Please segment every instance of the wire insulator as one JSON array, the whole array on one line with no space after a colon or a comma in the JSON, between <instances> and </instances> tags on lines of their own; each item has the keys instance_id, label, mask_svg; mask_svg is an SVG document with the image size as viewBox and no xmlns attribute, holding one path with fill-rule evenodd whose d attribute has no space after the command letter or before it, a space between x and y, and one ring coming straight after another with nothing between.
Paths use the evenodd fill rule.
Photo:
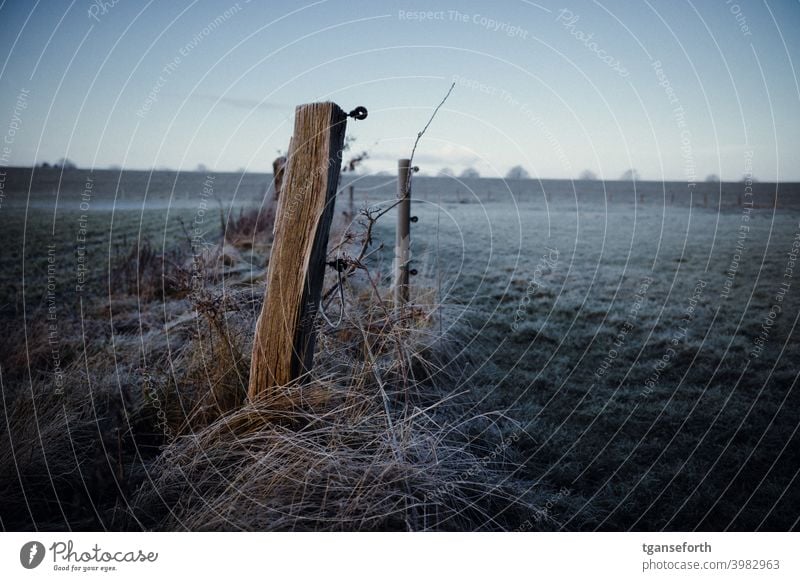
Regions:
<instances>
[{"instance_id":1,"label":"wire insulator","mask_svg":"<svg viewBox=\"0 0 800 581\"><path fill-rule=\"evenodd\" d=\"M368 112L366 108L362 106L358 106L349 113L348 116L357 120L363 120L367 118Z\"/></svg>"}]
</instances>

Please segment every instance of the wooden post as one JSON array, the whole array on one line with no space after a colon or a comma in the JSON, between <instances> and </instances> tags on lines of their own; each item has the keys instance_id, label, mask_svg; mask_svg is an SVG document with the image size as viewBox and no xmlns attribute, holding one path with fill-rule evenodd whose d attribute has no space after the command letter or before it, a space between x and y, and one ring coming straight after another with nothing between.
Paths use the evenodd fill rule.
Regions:
<instances>
[{"instance_id":1,"label":"wooden post","mask_svg":"<svg viewBox=\"0 0 800 581\"><path fill-rule=\"evenodd\" d=\"M275 211L275 217L273 223L273 239L278 225L281 219L281 214L282 206L280 202L280 193L282 189L286 167L288 162L286 156L280 156L273 161L273 180ZM288 151L291 151L292 145L292 141L290 137Z\"/></svg>"},{"instance_id":2,"label":"wooden post","mask_svg":"<svg viewBox=\"0 0 800 581\"><path fill-rule=\"evenodd\" d=\"M273 161L273 174L274 178L273 182L274 192L274 199L278 201L282 186L286 163L286 157L280 156Z\"/></svg>"},{"instance_id":3,"label":"wooden post","mask_svg":"<svg viewBox=\"0 0 800 581\"><path fill-rule=\"evenodd\" d=\"M350 184L349 189L349 214L351 218L353 217L355 213L354 208L354 186Z\"/></svg>"},{"instance_id":4,"label":"wooden post","mask_svg":"<svg viewBox=\"0 0 800 581\"><path fill-rule=\"evenodd\" d=\"M278 386L284 385L298 378L312 367L315 343L314 322L323 284L326 250L340 171L347 116L335 103L326 102L301 105L296 109L294 130L279 201L279 216L268 269L265 299L256 325L249 382L248 395L251 400Z\"/></svg>"},{"instance_id":5,"label":"wooden post","mask_svg":"<svg viewBox=\"0 0 800 581\"><path fill-rule=\"evenodd\" d=\"M410 159L399 159L398 164L398 197L400 201L398 205L395 256L395 272L394 295L395 306L403 306L409 300L409 274L410 212L410 193L409 189L410 165Z\"/></svg>"}]
</instances>

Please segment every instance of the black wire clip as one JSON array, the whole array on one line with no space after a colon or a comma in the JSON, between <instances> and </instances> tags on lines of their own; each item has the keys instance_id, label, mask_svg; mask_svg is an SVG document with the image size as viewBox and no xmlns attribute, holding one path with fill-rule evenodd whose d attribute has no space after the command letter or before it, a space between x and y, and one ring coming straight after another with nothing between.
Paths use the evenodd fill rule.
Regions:
<instances>
[{"instance_id":1,"label":"black wire clip","mask_svg":"<svg viewBox=\"0 0 800 581\"><path fill-rule=\"evenodd\" d=\"M363 106L359 106L349 112L348 116L357 120L363 120L367 118L368 113L367 109Z\"/></svg>"},{"instance_id":2,"label":"black wire clip","mask_svg":"<svg viewBox=\"0 0 800 581\"><path fill-rule=\"evenodd\" d=\"M338 272L341 272L347 269L349 265L349 261L345 259L341 258L337 258L336 260L332 261L326 262L326 265Z\"/></svg>"}]
</instances>

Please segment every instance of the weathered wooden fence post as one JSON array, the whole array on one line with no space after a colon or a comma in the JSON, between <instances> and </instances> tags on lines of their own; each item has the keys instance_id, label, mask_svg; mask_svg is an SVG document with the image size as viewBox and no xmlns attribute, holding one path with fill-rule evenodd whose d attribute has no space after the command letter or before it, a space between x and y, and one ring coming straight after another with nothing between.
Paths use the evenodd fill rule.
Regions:
<instances>
[{"instance_id":1,"label":"weathered wooden fence post","mask_svg":"<svg viewBox=\"0 0 800 581\"><path fill-rule=\"evenodd\" d=\"M248 395L251 400L277 386L283 385L298 378L312 367L315 343L314 322L324 277L326 250L341 165L347 115L333 102L302 105L296 108L295 124L279 200L279 210L268 270L265 298L256 326L249 382Z\"/></svg>"},{"instance_id":2,"label":"weathered wooden fence post","mask_svg":"<svg viewBox=\"0 0 800 581\"><path fill-rule=\"evenodd\" d=\"M398 164L398 197L397 224L395 256L394 302L399 308L409 301L409 276L410 212L410 199L409 182L411 169L409 159L399 159Z\"/></svg>"},{"instance_id":3,"label":"weathered wooden fence post","mask_svg":"<svg viewBox=\"0 0 800 581\"><path fill-rule=\"evenodd\" d=\"M279 199L282 186L286 163L287 161L285 156L280 156L273 161L273 174L274 178L273 182L274 192L274 199L277 200Z\"/></svg>"}]
</instances>

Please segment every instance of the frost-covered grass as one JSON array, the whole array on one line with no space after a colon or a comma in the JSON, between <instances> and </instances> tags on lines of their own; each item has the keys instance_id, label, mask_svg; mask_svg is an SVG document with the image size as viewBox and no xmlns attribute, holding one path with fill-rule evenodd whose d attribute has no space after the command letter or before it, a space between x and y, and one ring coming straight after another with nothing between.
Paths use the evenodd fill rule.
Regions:
<instances>
[{"instance_id":1,"label":"frost-covered grass","mask_svg":"<svg viewBox=\"0 0 800 581\"><path fill-rule=\"evenodd\" d=\"M800 422L796 381L800 362L800 341L795 327L800 310L800 272L789 255L800 232L800 212L758 209L749 214L738 208L715 210L627 203L576 203L560 198L547 204L442 204L418 203L414 211L422 217L413 231L415 253L421 264L443 265L442 301L462 305L451 317L469 322L474 346L483 350L477 374L484 387L480 407L503 410L523 426L524 435L515 444L525 459L519 470L532 485L570 491L555 498L548 513L565 529L785 529L797 526L800 458L796 430ZM733 261L736 269L729 294L726 287ZM761 351L756 342L764 339L764 321L769 329ZM509 434L519 429L510 423Z\"/></svg>"},{"instance_id":2,"label":"frost-covered grass","mask_svg":"<svg viewBox=\"0 0 800 581\"><path fill-rule=\"evenodd\" d=\"M208 294L187 299L189 236L200 209L208 242L220 241L219 207L182 190L179 205L164 204L170 182L165 178L152 207L135 209L136 191L127 190L127 207L105 207L98 196L87 223L87 289L75 294L80 209L60 209L55 220L44 189L28 213L19 204L3 207L2 316L6 324L0 368L8 431L0 439L2 525L18 526L33 519L45 527L108 528L292 528L315 529L414 528L543 530L784 529L797 528L800 403L796 387L800 353L795 325L800 309L800 271L785 279L800 217L790 190L773 213L769 185L760 184L759 205L744 222L734 183L704 208L703 196L670 195L677 185L641 184L642 203L625 184L551 182L450 181L415 178L412 237L416 295L430 310L433 325L422 329L446 346L409 389L403 373L394 377L413 405L399 406L394 430L386 431L386 411L378 383L350 328L321 334L317 366L326 391L340 394L322 408L279 408L280 421L261 421L274 406L242 406L252 328L260 303L268 240L249 243L247 229L259 222L226 216L245 230L227 238L238 249L202 257L214 263ZM357 181L357 204L393 199L395 184L378 177ZM386 275L358 292L390 294L391 250L369 259L371 273ZM55 343L50 343L48 277L48 245L55 244ZM376 241L392 246L394 232L391 212L377 224ZM242 440L256 451L302 449L289 463L240 448ZM54 346L66 378L55 401ZM247 485L231 496L227 478L248 473ZM157 499L163 490L182 510L171 514ZM396 359L388 350L376 370L389 374ZM43 502L26 509L22 488ZM204 485L196 491L181 475L183 469ZM392 433L404 435L399 462ZM178 438L189 430L202 441Z\"/></svg>"}]
</instances>

